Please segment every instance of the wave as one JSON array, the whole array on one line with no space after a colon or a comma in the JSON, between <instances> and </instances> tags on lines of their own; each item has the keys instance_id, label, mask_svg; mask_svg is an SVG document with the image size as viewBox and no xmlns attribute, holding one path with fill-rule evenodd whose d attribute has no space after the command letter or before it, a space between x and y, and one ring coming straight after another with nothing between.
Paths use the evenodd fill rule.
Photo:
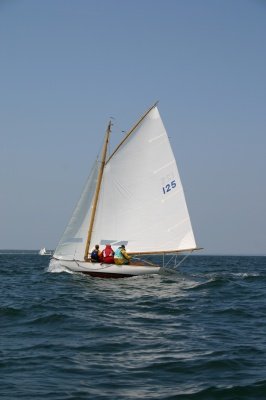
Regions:
<instances>
[{"instance_id":1,"label":"wave","mask_svg":"<svg viewBox=\"0 0 266 400\"><path fill-rule=\"evenodd\" d=\"M58 261L52 258L48 266L45 270L46 272L53 273L57 273L66 272L72 274L74 274L74 272L65 267Z\"/></svg>"},{"instance_id":2,"label":"wave","mask_svg":"<svg viewBox=\"0 0 266 400\"><path fill-rule=\"evenodd\" d=\"M21 316L24 315L24 311L21 309L16 308L12 307L0 307L0 316L15 317Z\"/></svg>"},{"instance_id":3,"label":"wave","mask_svg":"<svg viewBox=\"0 0 266 400\"><path fill-rule=\"evenodd\" d=\"M186 393L178 394L164 397L160 397L160 400L176 400L180 399L189 400L234 400L238 399L245 400L249 400L253 399L260 400L264 400L266 391L266 380L260 381L246 385L233 386L223 387L209 387L197 392L191 393ZM190 389L191 391L194 389Z\"/></svg>"}]
</instances>

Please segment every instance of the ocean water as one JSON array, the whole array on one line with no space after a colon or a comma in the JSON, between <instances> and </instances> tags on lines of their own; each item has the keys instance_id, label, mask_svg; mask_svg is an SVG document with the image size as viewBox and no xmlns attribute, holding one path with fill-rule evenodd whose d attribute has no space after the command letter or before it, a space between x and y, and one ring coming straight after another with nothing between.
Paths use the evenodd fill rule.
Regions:
<instances>
[{"instance_id":1,"label":"ocean water","mask_svg":"<svg viewBox=\"0 0 266 400\"><path fill-rule=\"evenodd\" d=\"M98 400L155 399L162 400L185 399L249 399L266 399L266 257L190 256L177 271L154 276L112 280L107 280L63 272L48 271L49 257L27 252L23 254L0 254L0 279L1 283L0 300L0 399L44 399L55 400L94 399Z\"/></svg>"}]
</instances>

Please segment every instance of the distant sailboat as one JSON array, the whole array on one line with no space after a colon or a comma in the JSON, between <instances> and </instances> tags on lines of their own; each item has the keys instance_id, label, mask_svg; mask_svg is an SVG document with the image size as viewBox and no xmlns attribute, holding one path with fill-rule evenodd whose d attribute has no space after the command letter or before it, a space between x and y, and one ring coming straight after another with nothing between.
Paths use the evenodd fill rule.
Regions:
<instances>
[{"instance_id":1,"label":"distant sailboat","mask_svg":"<svg viewBox=\"0 0 266 400\"><path fill-rule=\"evenodd\" d=\"M49 251L47 252L46 248L44 247L45 248L41 248L39 252L39 255L49 255L49 256L53 255L53 253Z\"/></svg>"},{"instance_id":2,"label":"distant sailboat","mask_svg":"<svg viewBox=\"0 0 266 400\"><path fill-rule=\"evenodd\" d=\"M182 186L174 156L162 121L156 103L147 111L126 135L108 159L107 150L111 128L111 121L107 128L101 159L96 161L92 169L83 192L63 235L54 253L51 263L56 261L61 265L72 271L102 277L125 277L148 274L155 274L160 272L161 266L134 258L137 255L178 253L187 251L191 252L197 249ZM100 244L101 251L106 244L111 244L114 251L122 244L126 245L127 251L133 257L129 265L123 265L96 263L91 263L90 256L95 244Z\"/></svg>"}]
</instances>

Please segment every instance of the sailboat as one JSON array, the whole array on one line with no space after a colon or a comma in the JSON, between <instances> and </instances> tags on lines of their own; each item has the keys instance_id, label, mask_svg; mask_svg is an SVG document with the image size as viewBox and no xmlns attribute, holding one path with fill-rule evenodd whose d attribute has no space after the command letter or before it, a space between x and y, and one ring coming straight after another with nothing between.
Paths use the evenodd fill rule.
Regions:
<instances>
[{"instance_id":1,"label":"sailboat","mask_svg":"<svg viewBox=\"0 0 266 400\"><path fill-rule=\"evenodd\" d=\"M41 248L39 252L39 255L50 255L51 257L52 253L51 251L47 251L45 247L43 248Z\"/></svg>"},{"instance_id":2,"label":"sailboat","mask_svg":"<svg viewBox=\"0 0 266 400\"><path fill-rule=\"evenodd\" d=\"M101 157L95 161L81 196L51 260L52 264L58 263L67 270L91 275L97 277L118 278L160 273L162 266L142 259L144 255L175 254L182 252L191 252L197 249L184 194L176 163L167 134L158 110L156 102L137 122L125 135L123 139L108 158L107 151L112 124L110 120L106 132ZM102 251L107 243L115 250L124 243L128 254L132 257L129 265L104 264L99 262L93 263L89 256L97 243Z\"/></svg>"}]
</instances>

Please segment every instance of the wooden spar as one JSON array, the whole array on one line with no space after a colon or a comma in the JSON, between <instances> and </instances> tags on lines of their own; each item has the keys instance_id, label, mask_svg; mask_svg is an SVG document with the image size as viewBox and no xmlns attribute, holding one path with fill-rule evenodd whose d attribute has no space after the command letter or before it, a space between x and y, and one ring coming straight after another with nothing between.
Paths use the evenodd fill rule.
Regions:
<instances>
[{"instance_id":1,"label":"wooden spar","mask_svg":"<svg viewBox=\"0 0 266 400\"><path fill-rule=\"evenodd\" d=\"M107 128L105 138L105 140L102 152L101 165L99 170L95 192L94 200L92 205L92 209L89 228L88 231L87 239L84 257L84 260L87 261L88 259L89 248L91 239L94 222L97 206L100 191L102 180L103 173L105 165L106 160L107 148L109 140L109 138L111 130L111 121L110 121Z\"/></svg>"},{"instance_id":2,"label":"wooden spar","mask_svg":"<svg viewBox=\"0 0 266 400\"><path fill-rule=\"evenodd\" d=\"M141 252L132 252L128 251L127 254L130 255L152 255L169 254L188 252L191 252L196 251L203 250L203 248L189 248L191 249L173 250L163 251L159 251Z\"/></svg>"},{"instance_id":3,"label":"wooden spar","mask_svg":"<svg viewBox=\"0 0 266 400\"><path fill-rule=\"evenodd\" d=\"M116 148L106 162L106 165L109 161L118 150L121 146L128 138L134 131L143 120L149 113L158 103L158 101L152 105L141 117L138 121L126 134L124 138Z\"/></svg>"}]
</instances>

